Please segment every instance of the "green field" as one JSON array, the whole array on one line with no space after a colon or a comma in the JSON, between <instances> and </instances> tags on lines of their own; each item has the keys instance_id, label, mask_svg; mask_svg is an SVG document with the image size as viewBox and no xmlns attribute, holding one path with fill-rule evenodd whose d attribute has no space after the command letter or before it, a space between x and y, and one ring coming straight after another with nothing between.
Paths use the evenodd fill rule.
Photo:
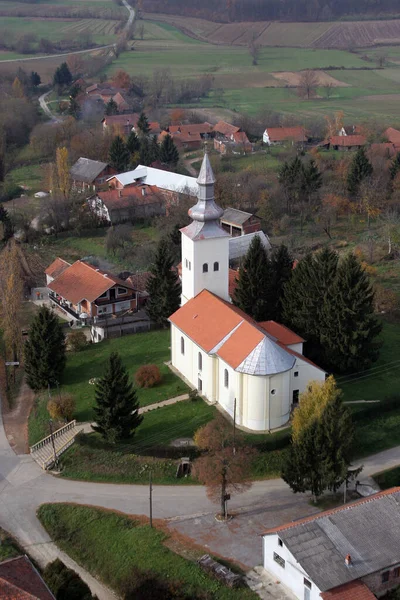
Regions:
<instances>
[{"instance_id":1,"label":"green field","mask_svg":"<svg viewBox=\"0 0 400 600\"><path fill-rule=\"evenodd\" d=\"M195 559L201 557L201 550L194 551L180 544L182 555L191 557L192 561L177 554L167 547L168 535L158 527L150 528L146 520L132 518L105 510L77 505L57 504L46 504L39 507L38 516L47 531L57 545L94 576L96 576L120 595L125 591L125 586L128 581L132 583L137 579L143 586L145 577L150 580L147 584L154 598L173 597L156 587L158 582L169 583L172 589L176 589L188 599L209 598L216 600L248 600L257 598L256 594L248 589L233 590L225 586L213 577L209 576L196 564ZM142 587L142 598L146 597ZM134 592L129 597L136 597Z\"/></svg>"},{"instance_id":2,"label":"green field","mask_svg":"<svg viewBox=\"0 0 400 600\"><path fill-rule=\"evenodd\" d=\"M384 490L392 487L396 487L400 485L400 466L392 469L375 474L373 477L376 482L382 490Z\"/></svg>"}]
</instances>

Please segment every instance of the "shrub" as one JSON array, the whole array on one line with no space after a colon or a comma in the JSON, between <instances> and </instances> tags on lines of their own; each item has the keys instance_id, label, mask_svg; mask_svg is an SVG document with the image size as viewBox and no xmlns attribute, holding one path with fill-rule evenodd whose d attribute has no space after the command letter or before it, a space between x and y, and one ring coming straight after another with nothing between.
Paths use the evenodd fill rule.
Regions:
<instances>
[{"instance_id":1,"label":"shrub","mask_svg":"<svg viewBox=\"0 0 400 600\"><path fill-rule=\"evenodd\" d=\"M47 565L43 573L43 577L48 586L53 593L57 600L92 600L93 598L90 589L77 573L71 569L67 568L61 560L57 559Z\"/></svg>"},{"instance_id":2,"label":"shrub","mask_svg":"<svg viewBox=\"0 0 400 600\"><path fill-rule=\"evenodd\" d=\"M69 421L72 419L75 408L75 401L72 395L64 393L58 397L54 397L49 400L47 405L47 409L52 419L59 420L65 420Z\"/></svg>"},{"instance_id":3,"label":"shrub","mask_svg":"<svg viewBox=\"0 0 400 600\"><path fill-rule=\"evenodd\" d=\"M199 398L198 390L197 389L193 389L191 390L190 390L188 395L190 400L193 401L197 401Z\"/></svg>"},{"instance_id":4,"label":"shrub","mask_svg":"<svg viewBox=\"0 0 400 600\"><path fill-rule=\"evenodd\" d=\"M78 352L85 348L88 344L88 342L84 332L81 330L77 330L68 335L68 345L70 350L74 352Z\"/></svg>"},{"instance_id":5,"label":"shrub","mask_svg":"<svg viewBox=\"0 0 400 600\"><path fill-rule=\"evenodd\" d=\"M136 384L140 387L145 388L149 388L153 387L161 382L162 378L159 367L154 364L150 364L141 366L136 373L135 378Z\"/></svg>"}]
</instances>

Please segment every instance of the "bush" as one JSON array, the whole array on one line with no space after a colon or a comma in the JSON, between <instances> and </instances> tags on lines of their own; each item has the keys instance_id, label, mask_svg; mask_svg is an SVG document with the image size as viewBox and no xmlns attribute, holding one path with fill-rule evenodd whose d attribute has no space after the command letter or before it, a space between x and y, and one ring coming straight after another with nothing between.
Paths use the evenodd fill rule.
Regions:
<instances>
[{"instance_id":1,"label":"bush","mask_svg":"<svg viewBox=\"0 0 400 600\"><path fill-rule=\"evenodd\" d=\"M198 390L197 389L193 389L191 390L190 390L188 395L190 400L193 401L197 401L199 398Z\"/></svg>"},{"instance_id":2,"label":"bush","mask_svg":"<svg viewBox=\"0 0 400 600\"><path fill-rule=\"evenodd\" d=\"M75 401L72 395L64 393L58 397L54 397L49 400L47 405L47 409L52 419L59 420L64 420L69 421L72 419L75 409Z\"/></svg>"},{"instance_id":3,"label":"bush","mask_svg":"<svg viewBox=\"0 0 400 600\"><path fill-rule=\"evenodd\" d=\"M154 364L150 364L141 366L136 373L135 378L136 383L139 387L144 388L150 388L161 383L162 378L159 367Z\"/></svg>"},{"instance_id":4,"label":"bush","mask_svg":"<svg viewBox=\"0 0 400 600\"><path fill-rule=\"evenodd\" d=\"M88 344L88 342L84 332L81 330L77 330L70 333L67 340L69 349L74 352L78 352L85 348Z\"/></svg>"},{"instance_id":5,"label":"bush","mask_svg":"<svg viewBox=\"0 0 400 600\"><path fill-rule=\"evenodd\" d=\"M43 573L43 578L46 583L56 598L56 600L91 600L94 598L91 593L90 589L77 573L71 569L67 568L61 560L57 559L47 565Z\"/></svg>"}]
</instances>

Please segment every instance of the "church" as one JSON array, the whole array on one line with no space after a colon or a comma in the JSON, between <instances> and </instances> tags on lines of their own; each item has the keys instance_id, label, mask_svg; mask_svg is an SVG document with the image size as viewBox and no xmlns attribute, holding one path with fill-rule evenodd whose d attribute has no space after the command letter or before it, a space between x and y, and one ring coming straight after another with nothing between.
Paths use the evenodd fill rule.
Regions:
<instances>
[{"instance_id":1,"label":"church","mask_svg":"<svg viewBox=\"0 0 400 600\"><path fill-rule=\"evenodd\" d=\"M293 407L297 405L299 396L305 389L310 380L325 381L325 374L323 370L303 356L303 339L287 328L273 321L258 323L232 304L229 295L229 244L230 234L219 225L223 210L215 203L214 194L215 178L206 152L198 178L198 202L189 211L192 222L181 230L182 258L182 288L181 307L170 317L171 329L171 359L173 367L210 402L217 404L236 421L238 426L256 432L279 428L288 422Z\"/></svg>"}]
</instances>

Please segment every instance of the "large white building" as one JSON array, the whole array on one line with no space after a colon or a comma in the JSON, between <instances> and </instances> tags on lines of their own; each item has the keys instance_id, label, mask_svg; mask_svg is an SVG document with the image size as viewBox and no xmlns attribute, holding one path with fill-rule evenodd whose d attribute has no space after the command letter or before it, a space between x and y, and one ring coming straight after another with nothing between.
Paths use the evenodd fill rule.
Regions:
<instances>
[{"instance_id":1,"label":"large white building","mask_svg":"<svg viewBox=\"0 0 400 600\"><path fill-rule=\"evenodd\" d=\"M224 211L214 201L214 176L206 153L197 182L199 191L197 204L188 211L193 222L182 230L182 307L170 317L172 365L211 402L218 403L233 418L236 404L236 424L254 431L262 431L277 428L289 421L292 406L298 403L298 397L310 380L325 380L325 372L302 355L304 340L285 327L272 321L258 323L229 302L229 241L231 236L220 225L219 221Z\"/></svg>"}]
</instances>

